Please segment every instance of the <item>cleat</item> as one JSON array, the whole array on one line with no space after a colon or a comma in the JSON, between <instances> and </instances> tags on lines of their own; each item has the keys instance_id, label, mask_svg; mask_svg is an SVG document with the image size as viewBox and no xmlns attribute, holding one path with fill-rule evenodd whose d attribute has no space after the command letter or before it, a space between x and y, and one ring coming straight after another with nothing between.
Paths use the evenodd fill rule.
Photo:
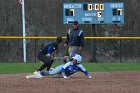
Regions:
<instances>
[{"instance_id":1,"label":"cleat","mask_svg":"<svg viewBox=\"0 0 140 93\"><path fill-rule=\"evenodd\" d=\"M35 75L40 73L40 71L35 71L33 74Z\"/></svg>"}]
</instances>

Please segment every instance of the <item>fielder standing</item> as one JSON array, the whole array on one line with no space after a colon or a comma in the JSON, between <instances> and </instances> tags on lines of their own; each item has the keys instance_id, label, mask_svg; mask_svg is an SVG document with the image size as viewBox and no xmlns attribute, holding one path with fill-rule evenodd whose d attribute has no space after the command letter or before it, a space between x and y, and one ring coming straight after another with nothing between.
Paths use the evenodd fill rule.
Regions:
<instances>
[{"instance_id":1,"label":"fielder standing","mask_svg":"<svg viewBox=\"0 0 140 93\"><path fill-rule=\"evenodd\" d=\"M53 57L53 52L57 51L58 49L59 44L62 42L62 37L58 36L54 42L51 42L46 45L41 49L40 50L38 54L38 58L42 63L43 61L43 64L38 70L34 72L34 74L41 73L39 72L43 70L43 69L47 67L47 70L48 72L54 60L53 58L54 56Z\"/></svg>"}]
</instances>

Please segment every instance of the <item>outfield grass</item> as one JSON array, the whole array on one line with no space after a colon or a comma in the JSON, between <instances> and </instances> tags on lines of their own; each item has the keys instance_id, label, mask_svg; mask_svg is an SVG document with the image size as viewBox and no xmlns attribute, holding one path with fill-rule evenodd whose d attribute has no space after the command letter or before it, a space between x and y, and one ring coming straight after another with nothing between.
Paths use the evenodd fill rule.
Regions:
<instances>
[{"instance_id":1,"label":"outfield grass","mask_svg":"<svg viewBox=\"0 0 140 93\"><path fill-rule=\"evenodd\" d=\"M90 72L101 72L116 71L140 71L140 63L83 63L84 67ZM6 74L21 73L29 73L33 72L38 68L39 68L40 65L41 67L41 63L0 63L0 74ZM62 63L56 63L51 67L55 67L60 64Z\"/></svg>"}]
</instances>

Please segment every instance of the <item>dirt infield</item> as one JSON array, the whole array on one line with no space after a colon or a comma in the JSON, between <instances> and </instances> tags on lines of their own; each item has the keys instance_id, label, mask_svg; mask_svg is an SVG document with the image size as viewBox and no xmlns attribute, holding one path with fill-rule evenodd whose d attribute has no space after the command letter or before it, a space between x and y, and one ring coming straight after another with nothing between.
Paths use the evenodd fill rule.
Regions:
<instances>
[{"instance_id":1,"label":"dirt infield","mask_svg":"<svg viewBox=\"0 0 140 93\"><path fill-rule=\"evenodd\" d=\"M98 72L94 73L90 73L93 78L91 79L86 78L82 73L77 73L73 75L68 79L58 78L51 77L47 77L40 79L27 79L24 77L28 74L0 74L0 93L140 93L140 72Z\"/></svg>"}]
</instances>

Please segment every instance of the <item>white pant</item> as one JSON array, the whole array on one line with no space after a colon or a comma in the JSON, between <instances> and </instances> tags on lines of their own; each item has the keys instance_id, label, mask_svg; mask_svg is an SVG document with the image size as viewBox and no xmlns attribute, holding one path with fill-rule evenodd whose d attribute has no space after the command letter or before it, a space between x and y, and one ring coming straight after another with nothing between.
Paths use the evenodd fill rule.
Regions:
<instances>
[{"instance_id":1,"label":"white pant","mask_svg":"<svg viewBox=\"0 0 140 93\"><path fill-rule=\"evenodd\" d=\"M61 73L61 72L63 65L60 65L58 66L53 69L49 71L49 75L55 75Z\"/></svg>"}]
</instances>

